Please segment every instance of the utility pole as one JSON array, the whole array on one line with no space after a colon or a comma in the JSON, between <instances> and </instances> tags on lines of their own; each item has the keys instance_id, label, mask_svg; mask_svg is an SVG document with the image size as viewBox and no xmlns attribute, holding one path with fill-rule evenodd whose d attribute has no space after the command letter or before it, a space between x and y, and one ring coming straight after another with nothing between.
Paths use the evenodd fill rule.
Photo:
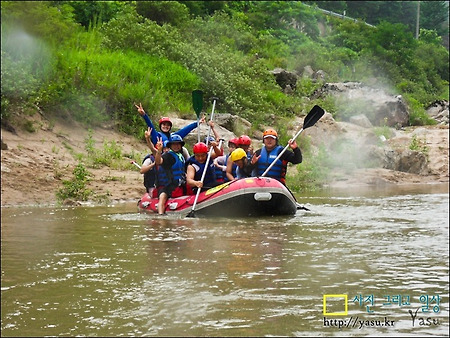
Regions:
<instances>
[{"instance_id":1,"label":"utility pole","mask_svg":"<svg viewBox=\"0 0 450 338\"><path fill-rule=\"evenodd\" d=\"M419 36L419 31L420 15L420 1L417 1L417 12L416 29L416 40L418 40Z\"/></svg>"}]
</instances>

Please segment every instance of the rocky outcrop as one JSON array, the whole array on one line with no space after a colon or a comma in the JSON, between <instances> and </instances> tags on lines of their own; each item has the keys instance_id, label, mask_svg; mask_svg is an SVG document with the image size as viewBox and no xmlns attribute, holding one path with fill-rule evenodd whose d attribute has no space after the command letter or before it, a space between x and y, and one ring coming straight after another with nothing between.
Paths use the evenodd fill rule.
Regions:
<instances>
[{"instance_id":1,"label":"rocky outcrop","mask_svg":"<svg viewBox=\"0 0 450 338\"><path fill-rule=\"evenodd\" d=\"M409 125L409 113L408 108L401 95L393 95L380 88L375 88L367 86L359 82L348 82L344 83L327 83L313 93L312 99L323 98L330 96L334 97L336 109L335 115L341 118L342 120L347 121L353 116L358 115L365 115L371 123L375 126L404 127Z\"/></svg>"},{"instance_id":2,"label":"rocky outcrop","mask_svg":"<svg viewBox=\"0 0 450 338\"><path fill-rule=\"evenodd\" d=\"M290 92L295 91L296 87L297 81L298 76L294 73L287 71L281 68L277 68L270 72L275 76L276 83L285 91Z\"/></svg>"},{"instance_id":3,"label":"rocky outcrop","mask_svg":"<svg viewBox=\"0 0 450 338\"><path fill-rule=\"evenodd\" d=\"M443 125L449 125L449 102L445 100L440 100L433 102L426 110L427 114L437 122L438 124Z\"/></svg>"}]
</instances>

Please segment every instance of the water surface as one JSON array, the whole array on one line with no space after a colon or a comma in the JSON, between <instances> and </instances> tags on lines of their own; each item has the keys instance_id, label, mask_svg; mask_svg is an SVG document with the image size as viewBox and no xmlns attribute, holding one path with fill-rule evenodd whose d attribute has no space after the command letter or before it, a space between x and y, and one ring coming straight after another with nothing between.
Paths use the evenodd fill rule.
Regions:
<instances>
[{"instance_id":1,"label":"water surface","mask_svg":"<svg viewBox=\"0 0 450 338\"><path fill-rule=\"evenodd\" d=\"M231 336L286 336L447 335L449 328L448 313L449 275L449 190L440 186L416 187L394 189L330 191L296 197L311 211L300 211L293 217L245 218L241 219L221 218L208 219L163 217L138 213L134 202L107 207L33 208L2 208L1 336ZM426 297L433 302L426 308Z\"/></svg>"}]
</instances>

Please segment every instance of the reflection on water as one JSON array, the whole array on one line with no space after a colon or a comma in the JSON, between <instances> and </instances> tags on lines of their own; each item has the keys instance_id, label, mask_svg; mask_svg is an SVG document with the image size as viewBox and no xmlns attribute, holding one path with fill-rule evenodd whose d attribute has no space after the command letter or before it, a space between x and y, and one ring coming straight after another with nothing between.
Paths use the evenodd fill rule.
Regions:
<instances>
[{"instance_id":1,"label":"reflection on water","mask_svg":"<svg viewBox=\"0 0 450 338\"><path fill-rule=\"evenodd\" d=\"M332 192L298 197L311 211L300 211L293 217L229 219L225 218L207 219L162 217L137 213L135 204L108 207L46 208L2 208L2 336L84 335L93 336L193 336L334 335L338 336L385 335L444 335L448 333L448 262L449 258L448 191L399 191L395 193L384 191ZM324 315L323 295L347 295L347 314L339 316ZM327 296L326 313L345 311L345 301L341 298ZM422 311L426 299L421 297L429 296L429 312Z\"/></svg>"}]
</instances>

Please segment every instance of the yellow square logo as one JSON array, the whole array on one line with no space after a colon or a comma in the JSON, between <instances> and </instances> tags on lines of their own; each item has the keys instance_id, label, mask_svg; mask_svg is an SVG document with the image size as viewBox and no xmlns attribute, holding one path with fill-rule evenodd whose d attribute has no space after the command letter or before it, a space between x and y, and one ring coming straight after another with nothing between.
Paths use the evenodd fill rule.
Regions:
<instances>
[{"instance_id":1,"label":"yellow square logo","mask_svg":"<svg viewBox=\"0 0 450 338\"><path fill-rule=\"evenodd\" d=\"M345 294L341 294L335 295L332 294L328 295L323 295L323 313L324 315L333 316L343 316L347 315L348 311L348 296ZM327 306L328 304L331 311L327 313ZM342 301L344 302L343 307L342 305Z\"/></svg>"}]
</instances>

